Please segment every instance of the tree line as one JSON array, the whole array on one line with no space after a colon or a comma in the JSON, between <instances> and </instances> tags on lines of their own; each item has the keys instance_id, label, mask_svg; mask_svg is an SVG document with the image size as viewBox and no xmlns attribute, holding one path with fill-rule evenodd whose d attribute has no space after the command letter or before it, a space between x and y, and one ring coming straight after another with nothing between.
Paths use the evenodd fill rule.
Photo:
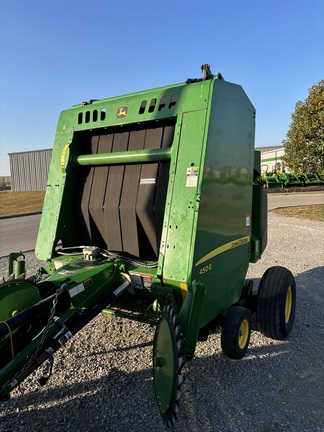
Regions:
<instances>
[{"instance_id":1,"label":"tree line","mask_svg":"<svg viewBox=\"0 0 324 432\"><path fill-rule=\"evenodd\" d=\"M307 97L304 102L298 101L295 106L295 110L291 116L292 120L286 138L282 141L286 152L283 158L284 164L297 174L306 173L317 173L324 176L324 79L317 84L312 86Z\"/></svg>"}]
</instances>

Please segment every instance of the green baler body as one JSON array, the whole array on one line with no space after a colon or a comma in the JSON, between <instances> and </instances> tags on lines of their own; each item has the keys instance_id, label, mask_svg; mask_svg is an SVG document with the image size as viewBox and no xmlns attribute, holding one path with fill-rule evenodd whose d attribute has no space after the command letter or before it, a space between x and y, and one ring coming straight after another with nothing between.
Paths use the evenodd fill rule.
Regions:
<instances>
[{"instance_id":1,"label":"green baler body","mask_svg":"<svg viewBox=\"0 0 324 432\"><path fill-rule=\"evenodd\" d=\"M222 349L231 358L242 358L247 347L250 332L249 313L257 310L258 298L253 289L253 281L245 279L249 263L259 260L266 245L267 227L267 200L261 181L260 152L254 151L255 110L242 88L211 74L208 65L202 65L203 77L178 84L108 99L88 101L62 112L59 119L48 178L47 188L36 246L36 256L49 264L40 268L34 277L24 280L24 262L16 264L15 279L9 278L0 288L0 309L0 400L5 400L13 389L44 362L53 358L53 354L98 314L104 312L156 325L153 346L153 381L156 400L164 422L171 426L176 416L184 361L194 356L197 340L206 339L210 330L222 327ZM14 261L22 254L13 252L10 256L9 268L12 273ZM293 307L291 296L287 296L285 310ZM238 324L238 312L243 322ZM13 359L12 345L16 354Z\"/></svg>"},{"instance_id":2,"label":"green baler body","mask_svg":"<svg viewBox=\"0 0 324 432\"><path fill-rule=\"evenodd\" d=\"M188 84L185 83L83 104L62 112L58 124L43 211L36 248L36 256L42 260L56 261L56 244L61 241L64 246L91 245L128 254L141 260L158 261L157 268L151 271L153 286L157 288L160 296L171 291L175 294L180 310L182 301L193 283L204 287L198 321L200 329L238 301L241 297L249 261L255 261L261 256L265 225L262 221L262 196L258 198L260 187L253 193L254 157L255 110L242 88L217 77ZM143 268L132 269L137 274L143 273ZM253 194L256 198L253 209Z\"/></svg>"}]
</instances>

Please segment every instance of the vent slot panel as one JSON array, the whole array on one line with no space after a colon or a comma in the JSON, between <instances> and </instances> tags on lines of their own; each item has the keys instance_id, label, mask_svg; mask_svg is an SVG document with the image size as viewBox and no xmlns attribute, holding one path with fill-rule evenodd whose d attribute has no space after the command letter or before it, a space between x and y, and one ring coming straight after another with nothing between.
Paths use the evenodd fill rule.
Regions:
<instances>
[{"instance_id":1,"label":"vent slot panel","mask_svg":"<svg viewBox=\"0 0 324 432\"><path fill-rule=\"evenodd\" d=\"M157 98L153 98L148 102L147 100L143 100L140 105L138 109L138 115L151 114L155 112L161 112L165 110L172 110L175 108L177 101L179 95L175 94L170 97L163 96L158 100ZM87 106L87 111L80 111L77 115L77 122L79 125L83 124L87 124L91 122L96 123L106 120L107 116L106 117L107 111L105 107L99 110L97 108L91 109ZM130 112L132 111L132 107L130 107Z\"/></svg>"}]
</instances>

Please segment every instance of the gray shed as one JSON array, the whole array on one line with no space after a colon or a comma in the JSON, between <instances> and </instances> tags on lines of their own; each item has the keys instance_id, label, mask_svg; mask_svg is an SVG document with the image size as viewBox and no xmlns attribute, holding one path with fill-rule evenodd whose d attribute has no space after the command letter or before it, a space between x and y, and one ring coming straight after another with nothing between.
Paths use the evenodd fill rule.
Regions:
<instances>
[{"instance_id":1,"label":"gray shed","mask_svg":"<svg viewBox=\"0 0 324 432\"><path fill-rule=\"evenodd\" d=\"M27 151L25 152L9 153L10 168L11 176L11 190L15 192L20 191L38 191L46 189L47 179L50 162L52 154L52 149L42 149L44 150Z\"/></svg>"}]
</instances>

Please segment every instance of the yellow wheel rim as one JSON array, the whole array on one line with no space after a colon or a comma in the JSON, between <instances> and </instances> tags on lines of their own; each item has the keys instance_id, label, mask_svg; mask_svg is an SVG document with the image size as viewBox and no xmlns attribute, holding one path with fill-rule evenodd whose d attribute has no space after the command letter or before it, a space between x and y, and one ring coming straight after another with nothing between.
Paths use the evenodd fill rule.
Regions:
<instances>
[{"instance_id":1,"label":"yellow wheel rim","mask_svg":"<svg viewBox=\"0 0 324 432\"><path fill-rule=\"evenodd\" d=\"M287 292L285 304L285 323L287 324L290 318L291 314L293 299L293 295L291 286L289 286Z\"/></svg>"},{"instance_id":2,"label":"yellow wheel rim","mask_svg":"<svg viewBox=\"0 0 324 432\"><path fill-rule=\"evenodd\" d=\"M238 344L240 348L240 349L244 349L247 343L249 335L249 324L248 320L244 319L241 324L240 329L239 327Z\"/></svg>"}]
</instances>

